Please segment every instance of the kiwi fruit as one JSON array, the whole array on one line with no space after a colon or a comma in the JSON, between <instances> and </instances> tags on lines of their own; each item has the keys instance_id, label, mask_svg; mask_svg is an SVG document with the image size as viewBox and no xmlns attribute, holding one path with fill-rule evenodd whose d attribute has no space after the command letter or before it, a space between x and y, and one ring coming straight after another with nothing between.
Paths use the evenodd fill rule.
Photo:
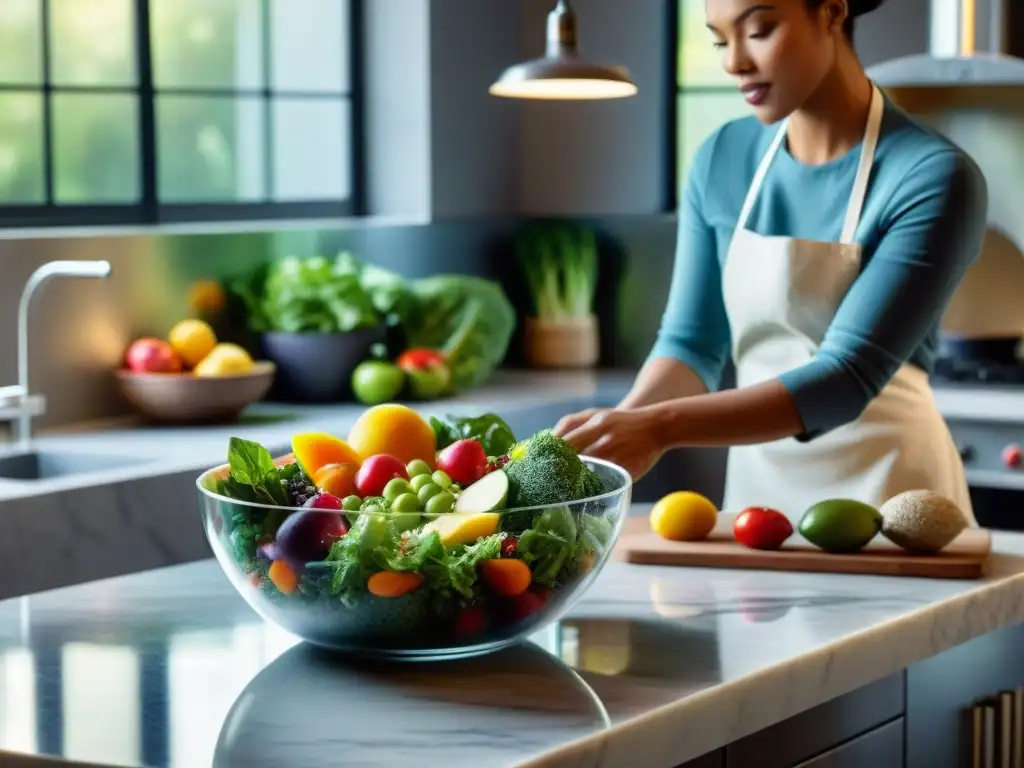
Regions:
<instances>
[{"instance_id":1,"label":"kiwi fruit","mask_svg":"<svg viewBox=\"0 0 1024 768\"><path fill-rule=\"evenodd\" d=\"M939 494L926 490L911 490L899 494L888 500L879 509L882 516L882 534L896 545L910 552L934 553L939 552L947 546L969 526L967 516L954 502Z\"/></svg>"}]
</instances>

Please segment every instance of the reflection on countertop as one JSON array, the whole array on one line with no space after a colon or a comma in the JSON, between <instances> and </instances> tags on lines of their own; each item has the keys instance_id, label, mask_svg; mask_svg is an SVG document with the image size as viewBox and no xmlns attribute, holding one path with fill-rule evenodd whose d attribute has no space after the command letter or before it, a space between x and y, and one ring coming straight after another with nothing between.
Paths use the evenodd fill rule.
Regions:
<instances>
[{"instance_id":1,"label":"reflection on countertop","mask_svg":"<svg viewBox=\"0 0 1024 768\"><path fill-rule=\"evenodd\" d=\"M262 622L234 591L215 562L206 561L0 602L0 764L17 766L17 753L107 765L167 768L304 766L503 765L669 768L976 636L1024 620L1024 536L997 533L992 574L979 582L650 567L611 562L570 615L521 646L477 659L431 664L372 664L327 655Z\"/></svg>"}]
</instances>

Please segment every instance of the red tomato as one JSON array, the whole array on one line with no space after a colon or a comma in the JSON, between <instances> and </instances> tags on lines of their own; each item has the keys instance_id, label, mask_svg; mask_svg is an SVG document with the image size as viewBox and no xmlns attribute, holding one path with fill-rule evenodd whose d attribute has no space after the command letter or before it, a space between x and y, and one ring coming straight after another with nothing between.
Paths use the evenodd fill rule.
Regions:
<instances>
[{"instance_id":1,"label":"red tomato","mask_svg":"<svg viewBox=\"0 0 1024 768\"><path fill-rule=\"evenodd\" d=\"M545 604L547 597L545 593L534 591L527 591L512 599L512 617L513 621L519 621L528 618L541 609Z\"/></svg>"},{"instance_id":2,"label":"red tomato","mask_svg":"<svg viewBox=\"0 0 1024 768\"><path fill-rule=\"evenodd\" d=\"M759 507L753 507L745 510L738 515L733 526L734 536L737 541L748 548L763 550L777 550L793 533L792 525L786 516L774 509Z\"/></svg>"},{"instance_id":3,"label":"red tomato","mask_svg":"<svg viewBox=\"0 0 1024 768\"><path fill-rule=\"evenodd\" d=\"M364 498L381 496L387 483L394 478L408 479L406 465L396 458L385 454L379 454L368 458L360 466L355 478L356 489L359 495Z\"/></svg>"},{"instance_id":4,"label":"red tomato","mask_svg":"<svg viewBox=\"0 0 1024 768\"><path fill-rule=\"evenodd\" d=\"M455 617L453 629L454 634L458 637L467 639L480 634L487 628L488 622L487 616L480 608L469 606L463 608Z\"/></svg>"},{"instance_id":5,"label":"red tomato","mask_svg":"<svg viewBox=\"0 0 1024 768\"><path fill-rule=\"evenodd\" d=\"M421 348L414 348L406 351L400 355L397 361L397 365L404 370L414 370L428 368L437 365L446 365L446 359L444 354L436 350Z\"/></svg>"},{"instance_id":6,"label":"red tomato","mask_svg":"<svg viewBox=\"0 0 1024 768\"><path fill-rule=\"evenodd\" d=\"M437 457L437 467L449 475L452 480L465 488L480 479L488 472L488 458L482 446L477 440L463 439L453 443L443 450Z\"/></svg>"}]
</instances>

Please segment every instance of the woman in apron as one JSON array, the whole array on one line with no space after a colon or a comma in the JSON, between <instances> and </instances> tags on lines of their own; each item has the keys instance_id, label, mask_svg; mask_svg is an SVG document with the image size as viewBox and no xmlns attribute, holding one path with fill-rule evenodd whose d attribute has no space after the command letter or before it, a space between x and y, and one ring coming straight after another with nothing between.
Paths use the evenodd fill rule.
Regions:
<instances>
[{"instance_id":1,"label":"woman in apron","mask_svg":"<svg viewBox=\"0 0 1024 768\"><path fill-rule=\"evenodd\" d=\"M882 4L877 0L706 0L708 23L725 63L756 114L724 125L699 148L680 204L677 255L668 303L656 342L629 395L618 407L566 416L555 429L584 453L618 462L639 479L670 449L691 446L730 446L724 510L769 505L796 519L810 505L826 498L854 498L877 506L901 491L926 488L952 499L973 519L962 463L928 384L937 351L940 320L952 295L979 254L987 215L987 190L981 171L961 149L895 108L869 80L852 46L852 18ZM729 357L736 369L737 388L717 392Z\"/></svg>"}]
</instances>

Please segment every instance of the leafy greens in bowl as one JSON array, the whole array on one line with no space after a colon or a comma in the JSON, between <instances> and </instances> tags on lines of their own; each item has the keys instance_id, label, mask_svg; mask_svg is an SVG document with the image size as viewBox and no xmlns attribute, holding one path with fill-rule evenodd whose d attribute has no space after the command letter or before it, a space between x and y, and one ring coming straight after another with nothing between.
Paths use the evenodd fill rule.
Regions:
<instances>
[{"instance_id":1,"label":"leafy greens in bowl","mask_svg":"<svg viewBox=\"0 0 1024 768\"><path fill-rule=\"evenodd\" d=\"M424 511L410 511L385 487L383 494L337 498L317 486L293 455L276 460L259 444L233 438L228 464L207 471L196 481L205 529L217 559L240 594L263 617L312 644L357 654L414 659L471 656L512 644L559 618L585 591L607 560L628 513L632 480L622 468L600 460L578 457L568 444L546 431L517 445L465 489L447 479L447 494L455 500L440 512L428 502ZM409 474L414 487L442 481L427 467L424 475Z\"/></svg>"},{"instance_id":2,"label":"leafy greens in bowl","mask_svg":"<svg viewBox=\"0 0 1024 768\"><path fill-rule=\"evenodd\" d=\"M332 260L324 257L288 258L264 264L245 279L232 281L229 287L244 305L249 329L257 333L338 334L383 327L391 328L397 353L407 348L435 349L444 354L450 368L454 389L475 388L484 382L503 360L516 326L515 310L498 282L466 275L439 275L411 280L374 265L361 262L345 251Z\"/></svg>"}]
</instances>

